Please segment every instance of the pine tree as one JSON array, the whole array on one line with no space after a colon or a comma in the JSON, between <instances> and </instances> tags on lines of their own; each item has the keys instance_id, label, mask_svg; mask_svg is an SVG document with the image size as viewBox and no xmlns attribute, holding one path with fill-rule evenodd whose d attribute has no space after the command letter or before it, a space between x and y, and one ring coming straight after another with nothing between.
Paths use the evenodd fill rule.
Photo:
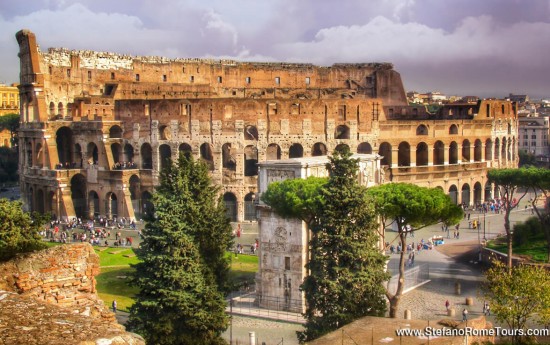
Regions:
<instances>
[{"instance_id":1,"label":"pine tree","mask_svg":"<svg viewBox=\"0 0 550 345\"><path fill-rule=\"evenodd\" d=\"M219 336L227 328L228 320L226 314L222 288L226 285L229 264L224 254L230 244L231 232L229 221L225 214L225 206L216 197L218 190L213 186L203 163L183 154L179 157L177 165L171 163L161 174L161 183L153 196L154 214L147 222L143 232L144 238L138 255L142 262L137 265L133 283L141 289L130 312L129 328L142 335L150 344L222 344L226 342Z\"/></svg>"},{"instance_id":2,"label":"pine tree","mask_svg":"<svg viewBox=\"0 0 550 345\"><path fill-rule=\"evenodd\" d=\"M306 303L306 330L298 335L301 341L309 341L361 317L369 315L380 316L385 313L386 303L384 295L383 282L389 278L385 272L386 258L377 247L378 236L376 219L372 205L366 194L366 189L357 183L358 161L350 158L351 154L347 151L336 152L327 165L330 175L329 181L321 191L323 203L311 228L312 237L310 242L311 258L306 267L310 272L301 287L305 293Z\"/></svg>"}]
</instances>

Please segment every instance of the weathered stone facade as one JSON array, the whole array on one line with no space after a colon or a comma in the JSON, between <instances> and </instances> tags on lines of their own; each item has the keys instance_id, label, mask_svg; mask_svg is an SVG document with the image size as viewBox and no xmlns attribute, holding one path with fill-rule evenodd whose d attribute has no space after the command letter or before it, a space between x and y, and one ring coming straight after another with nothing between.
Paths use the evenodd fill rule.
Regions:
<instances>
[{"instance_id":1,"label":"weathered stone facade","mask_svg":"<svg viewBox=\"0 0 550 345\"><path fill-rule=\"evenodd\" d=\"M94 277L99 273L99 258L90 244L83 243L60 246L33 253L23 254L10 261L0 264L0 344L144 344L143 339L138 335L126 332L123 326L118 324L113 313L108 310L96 294Z\"/></svg>"},{"instance_id":2,"label":"weathered stone facade","mask_svg":"<svg viewBox=\"0 0 550 345\"><path fill-rule=\"evenodd\" d=\"M323 67L306 64L237 62L228 60L170 59L159 57L133 57L107 53L59 49L39 50L34 33L21 30L16 36L20 49L21 74L20 91L22 123L20 131L21 188L25 203L31 210L50 211L63 218L77 216L88 217L94 214L133 218L151 210L148 201L158 180L159 171L169 158L175 158L180 151L190 152L210 165L214 181L222 186L229 214L234 221L255 220L253 205L257 188L257 165L259 161L326 155L344 144L357 153L378 153L384 157L385 181L405 181L444 189L459 203L473 204L493 195L485 177L486 168L517 166L517 117L514 103L500 100L483 100L473 104L451 104L436 114L428 114L423 107L408 106L400 75L387 63L341 64Z\"/></svg>"},{"instance_id":3,"label":"weathered stone facade","mask_svg":"<svg viewBox=\"0 0 550 345\"><path fill-rule=\"evenodd\" d=\"M261 201L261 195L272 182L298 178L317 177L328 177L326 165L329 161L326 156L317 157L299 158L285 160L261 162L258 180L259 198L258 206L259 240L259 269L256 275L256 293L260 307L270 309L285 310L300 313L304 311L305 301L299 287L307 275L305 266L309 259L309 248L310 234L304 221L280 217ZM355 154L352 158L359 160L358 173L358 184L368 187L380 184L382 179L380 163L380 156L371 154ZM380 250L385 246L380 242Z\"/></svg>"}]
</instances>

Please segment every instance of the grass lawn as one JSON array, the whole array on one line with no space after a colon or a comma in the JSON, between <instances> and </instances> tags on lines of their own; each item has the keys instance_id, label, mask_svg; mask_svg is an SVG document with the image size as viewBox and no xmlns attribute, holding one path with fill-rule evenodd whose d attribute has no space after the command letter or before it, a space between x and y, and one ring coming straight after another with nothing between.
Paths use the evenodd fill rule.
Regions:
<instances>
[{"instance_id":1,"label":"grass lawn","mask_svg":"<svg viewBox=\"0 0 550 345\"><path fill-rule=\"evenodd\" d=\"M532 261L539 262L547 262L547 252L546 241L543 239L535 239L528 243L521 246L513 246L513 255L524 256L529 257ZM498 238L498 239L488 242L487 247L489 248L503 253L507 253L506 239L503 237Z\"/></svg>"},{"instance_id":2,"label":"grass lawn","mask_svg":"<svg viewBox=\"0 0 550 345\"><path fill-rule=\"evenodd\" d=\"M101 267L101 273L96 277L97 283L96 287L97 289L98 295L104 302L107 307L110 307L113 300L116 299L118 309L124 311L128 312L130 307L134 302L134 296L138 291L138 289L130 286L129 283L129 277L134 269L128 266L124 267Z\"/></svg>"}]
</instances>

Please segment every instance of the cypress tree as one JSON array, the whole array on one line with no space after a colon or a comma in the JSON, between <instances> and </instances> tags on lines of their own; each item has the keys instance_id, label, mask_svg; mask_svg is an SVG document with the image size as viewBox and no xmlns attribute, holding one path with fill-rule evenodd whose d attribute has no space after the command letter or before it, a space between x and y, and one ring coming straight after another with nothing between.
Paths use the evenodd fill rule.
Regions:
<instances>
[{"instance_id":1,"label":"cypress tree","mask_svg":"<svg viewBox=\"0 0 550 345\"><path fill-rule=\"evenodd\" d=\"M389 278L385 270L386 258L377 246L379 238L377 228L378 226L372 204L366 194L366 189L357 183L358 160L351 159L349 150L334 153L327 166L330 175L328 183L320 191L323 201L316 218L311 227L311 258L306 267L310 272L301 287L305 293L306 305L306 320L305 331L298 334L301 341L309 341L359 318L367 315L382 316L386 310L383 283Z\"/></svg>"},{"instance_id":2,"label":"cypress tree","mask_svg":"<svg viewBox=\"0 0 550 345\"><path fill-rule=\"evenodd\" d=\"M225 311L225 303L222 290L226 283L229 264L224 254L231 241L231 229L229 221L225 214L225 207L216 196L219 190L213 186L204 163L195 160L190 156L180 154L177 164L171 164L161 172L161 182L153 196L154 215L148 219L143 233L144 238L137 256L143 261L137 265L133 281L140 289L130 313L129 328L142 335L150 344L225 344L220 335L227 327L228 321Z\"/></svg>"}]
</instances>

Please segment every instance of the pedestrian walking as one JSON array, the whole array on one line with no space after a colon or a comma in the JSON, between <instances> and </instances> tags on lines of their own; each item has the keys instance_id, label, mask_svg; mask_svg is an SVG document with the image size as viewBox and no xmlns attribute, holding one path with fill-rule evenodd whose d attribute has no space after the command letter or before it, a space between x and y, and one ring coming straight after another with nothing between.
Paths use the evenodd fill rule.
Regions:
<instances>
[{"instance_id":1,"label":"pedestrian walking","mask_svg":"<svg viewBox=\"0 0 550 345\"><path fill-rule=\"evenodd\" d=\"M445 305L447 312L449 310L450 302L447 300L446 299Z\"/></svg>"},{"instance_id":2,"label":"pedestrian walking","mask_svg":"<svg viewBox=\"0 0 550 345\"><path fill-rule=\"evenodd\" d=\"M113 300L112 305L112 309L115 314L117 310L117 304L116 300Z\"/></svg>"},{"instance_id":3,"label":"pedestrian walking","mask_svg":"<svg viewBox=\"0 0 550 345\"><path fill-rule=\"evenodd\" d=\"M463 319L461 320L463 321L467 321L468 311L465 307L462 312Z\"/></svg>"}]
</instances>

